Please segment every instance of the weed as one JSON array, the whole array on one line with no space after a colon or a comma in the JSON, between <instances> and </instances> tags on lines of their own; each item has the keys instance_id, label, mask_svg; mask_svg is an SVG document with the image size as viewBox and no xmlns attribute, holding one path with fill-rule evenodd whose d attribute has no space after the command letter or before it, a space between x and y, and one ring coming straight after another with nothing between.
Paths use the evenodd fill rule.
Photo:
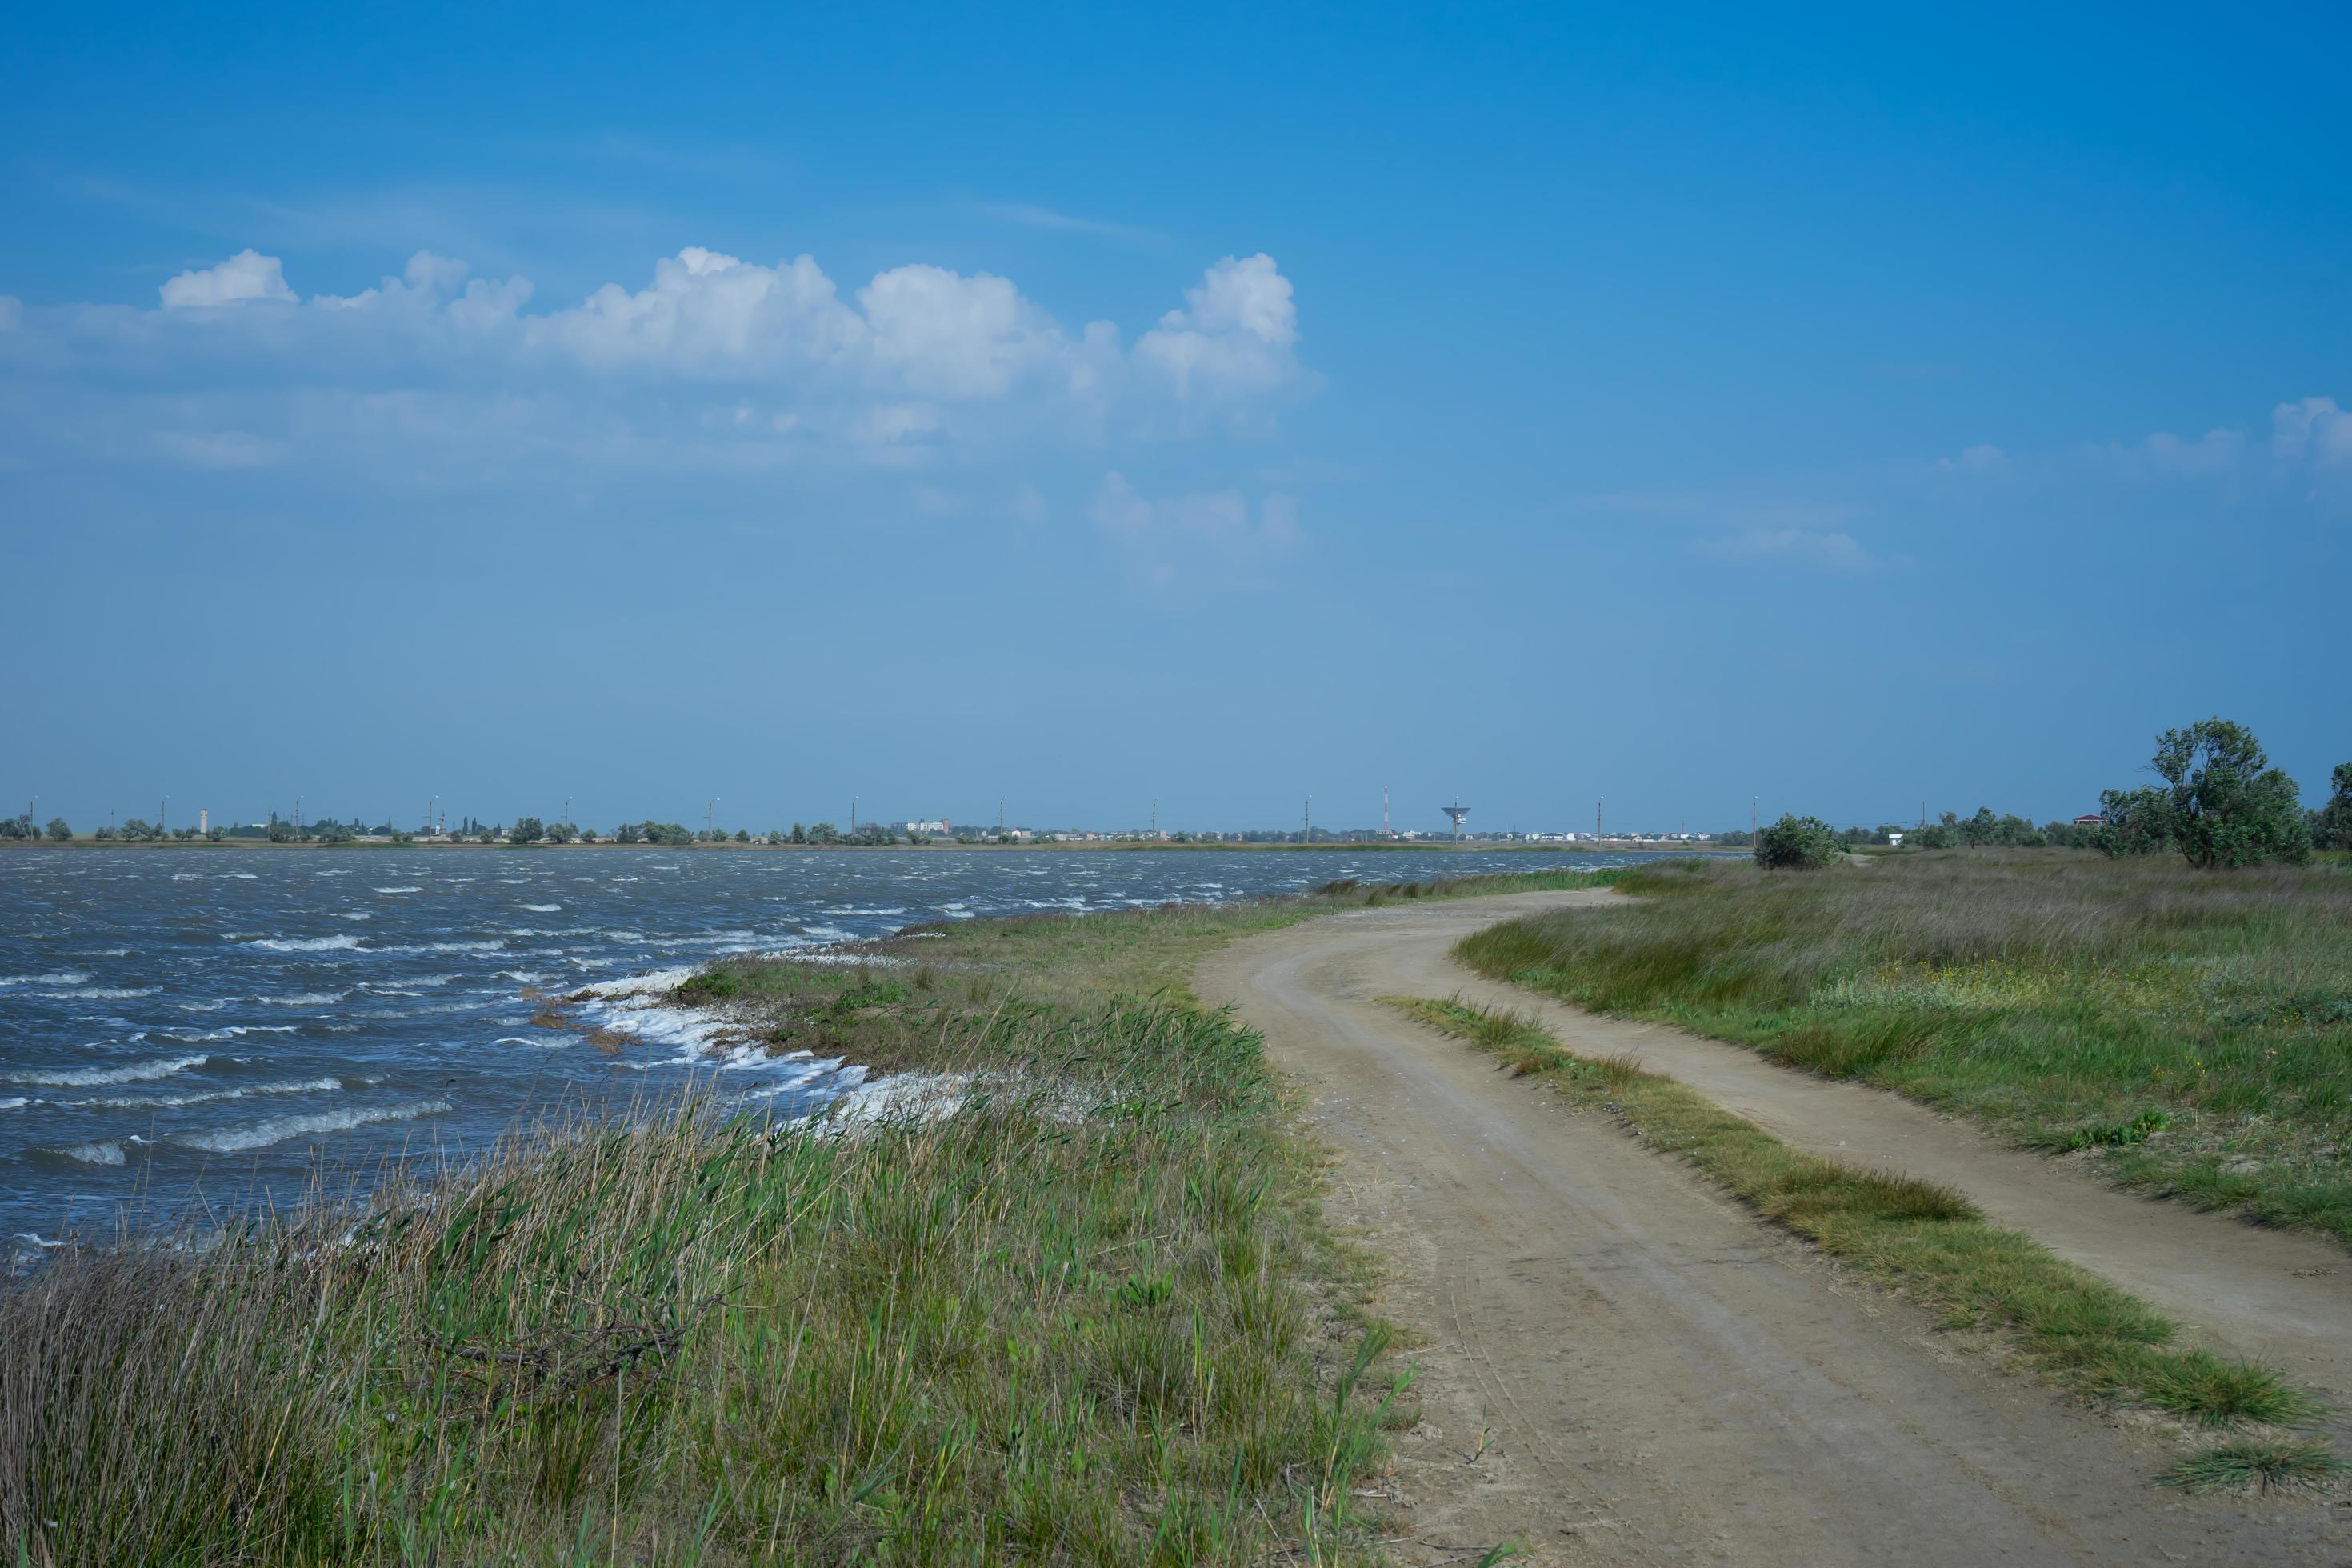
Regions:
<instances>
[{"instance_id":1,"label":"weed","mask_svg":"<svg viewBox=\"0 0 2352 1568\"><path fill-rule=\"evenodd\" d=\"M2313 1490L2346 1474L2347 1462L2326 1443L2317 1439L2263 1438L2222 1443L2185 1459L2166 1474L2166 1481L2195 1493L2233 1490L2253 1492Z\"/></svg>"}]
</instances>

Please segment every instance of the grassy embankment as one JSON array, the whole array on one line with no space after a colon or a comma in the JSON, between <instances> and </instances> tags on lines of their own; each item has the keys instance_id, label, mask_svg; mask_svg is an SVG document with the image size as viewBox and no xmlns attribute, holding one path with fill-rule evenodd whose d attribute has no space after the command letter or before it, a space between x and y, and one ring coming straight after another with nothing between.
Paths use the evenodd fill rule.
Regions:
<instances>
[{"instance_id":1,"label":"grassy embankment","mask_svg":"<svg viewBox=\"0 0 2352 1568\"><path fill-rule=\"evenodd\" d=\"M1949 1328L1984 1328L2007 1334L2038 1369L2073 1389L2149 1405L2199 1426L2250 1429L2185 1458L2170 1479L2200 1490L2235 1485L2292 1486L2333 1477L2345 1468L2329 1444L2283 1429L2315 1414L2317 1406L2267 1369L2173 1345L2178 1329L2144 1303L2054 1256L2021 1233L1993 1227L1958 1193L1910 1177L1861 1169L1800 1152L1673 1079L1618 1060L1596 1060L1573 1054L1528 1017L1444 1001L1391 997L1401 1010L1498 1058L1515 1074L1537 1075L1576 1104L1608 1111L1654 1148L1679 1155L1766 1217L1814 1242L1827 1254L1939 1310Z\"/></svg>"},{"instance_id":2,"label":"grassy embankment","mask_svg":"<svg viewBox=\"0 0 2352 1568\"><path fill-rule=\"evenodd\" d=\"M1212 909L969 923L899 942L919 963L846 969L731 960L685 987L789 1048L960 1076L960 1110L828 1131L677 1108L619 1125L528 1131L478 1165L396 1179L367 1205L325 1201L201 1248L133 1246L58 1256L0 1300L0 1550L11 1563L429 1562L944 1562L1031 1556L1112 1563L1349 1560L1371 1554L1349 1482L1378 1461L1402 1390L1361 1311L1362 1268L1316 1224L1317 1162L1279 1104L1255 1036L1191 1001L1181 979L1216 942L1373 896L1344 888L1314 898ZM1575 885L1554 873L1500 885Z\"/></svg>"},{"instance_id":3,"label":"grassy embankment","mask_svg":"<svg viewBox=\"0 0 2352 1568\"><path fill-rule=\"evenodd\" d=\"M2352 875L2335 866L2201 873L2172 860L2111 861L2083 854L2028 851L1908 855L1819 873L1764 874L1748 866L1681 865L1625 879L1637 902L1513 921L1469 939L1461 952L1478 970L1590 1007L1675 1023L1827 1076L1860 1079L1971 1117L2023 1145L2075 1152L2123 1184L2273 1224L2315 1227L2352 1243Z\"/></svg>"}]
</instances>

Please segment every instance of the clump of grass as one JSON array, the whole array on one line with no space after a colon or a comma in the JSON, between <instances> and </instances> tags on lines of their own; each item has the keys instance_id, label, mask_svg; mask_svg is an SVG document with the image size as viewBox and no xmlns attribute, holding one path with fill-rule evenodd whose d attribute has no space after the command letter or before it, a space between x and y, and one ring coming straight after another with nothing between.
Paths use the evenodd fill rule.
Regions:
<instances>
[{"instance_id":1,"label":"clump of grass","mask_svg":"<svg viewBox=\"0 0 2352 1568\"><path fill-rule=\"evenodd\" d=\"M2074 853L1979 851L1891 857L1809 878L1769 876L1739 864L1689 862L1637 869L1618 883L1639 899L1517 920L1472 937L1459 950L1473 968L1590 1007L1678 1024L1826 1076L1860 1079L1979 1119L2027 1146L2095 1152L2116 1180L2269 1223L2314 1226L2352 1239L2352 878L2326 865L2215 874L2158 859L2113 860Z\"/></svg>"},{"instance_id":2,"label":"clump of grass","mask_svg":"<svg viewBox=\"0 0 2352 1568\"><path fill-rule=\"evenodd\" d=\"M2196 1494L2227 1490L2252 1493L2315 1490L2344 1476L2347 1463L2329 1445L2315 1439L2261 1438L2221 1443L2181 1461L2164 1479Z\"/></svg>"},{"instance_id":3,"label":"clump of grass","mask_svg":"<svg viewBox=\"0 0 2352 1568\"><path fill-rule=\"evenodd\" d=\"M1613 1112L1654 1147L1680 1155L1768 1219L1813 1241L1827 1253L1940 1309L1948 1326L2000 1330L2042 1370L2071 1388L2137 1402L2207 1426L2292 1424L2310 1418L2319 1406L2268 1368L2175 1345L2177 1328L2150 1307L2050 1252L2021 1233L1993 1226L1960 1193L1901 1173L1856 1168L1796 1150L1675 1080L1620 1060L1597 1061L1570 1053L1527 1015L1446 1001L1399 997L1389 1001L1410 1016L1494 1055L1515 1073L1537 1073L1577 1102Z\"/></svg>"},{"instance_id":4,"label":"clump of grass","mask_svg":"<svg viewBox=\"0 0 2352 1568\"><path fill-rule=\"evenodd\" d=\"M0 1296L0 1553L24 1564L661 1561L919 1563L1037 1557L1109 1563L1260 1562L1290 1552L1344 1562L1369 1550L1349 1510L1356 1479L1382 1452L1381 1346L1343 1329L1313 1299L1336 1278L1311 1216L1311 1163L1286 1126L1255 1035L1179 998L1050 1003L1003 995L983 1013L947 1000L918 1022L897 979L851 973L830 990L868 1026L926 1030L934 1065L976 1086L952 1116L902 1115L839 1133L682 1106L619 1122L530 1130L466 1169L394 1171L365 1204L318 1200L298 1214L213 1234L64 1255Z\"/></svg>"}]
</instances>

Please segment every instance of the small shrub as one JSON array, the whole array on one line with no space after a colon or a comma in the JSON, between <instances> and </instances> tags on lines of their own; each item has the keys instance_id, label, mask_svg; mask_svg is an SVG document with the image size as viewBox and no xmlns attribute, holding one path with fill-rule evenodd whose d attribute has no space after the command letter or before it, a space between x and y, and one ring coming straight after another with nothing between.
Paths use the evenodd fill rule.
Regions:
<instances>
[{"instance_id":1,"label":"small shrub","mask_svg":"<svg viewBox=\"0 0 2352 1568\"><path fill-rule=\"evenodd\" d=\"M1844 852L1835 830L1818 817L1787 815L1759 833L1753 856L1758 866L1778 869L1812 869L1833 864Z\"/></svg>"}]
</instances>

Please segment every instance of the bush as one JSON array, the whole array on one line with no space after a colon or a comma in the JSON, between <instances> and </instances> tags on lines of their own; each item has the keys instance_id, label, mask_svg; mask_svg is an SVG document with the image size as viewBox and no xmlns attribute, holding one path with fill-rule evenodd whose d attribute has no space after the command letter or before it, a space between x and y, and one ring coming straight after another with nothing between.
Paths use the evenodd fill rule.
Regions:
<instances>
[{"instance_id":1,"label":"bush","mask_svg":"<svg viewBox=\"0 0 2352 1568\"><path fill-rule=\"evenodd\" d=\"M1787 815L1759 833L1753 855L1758 865L1769 868L1811 869L1832 864L1843 855L1843 847L1834 829L1818 817Z\"/></svg>"}]
</instances>

